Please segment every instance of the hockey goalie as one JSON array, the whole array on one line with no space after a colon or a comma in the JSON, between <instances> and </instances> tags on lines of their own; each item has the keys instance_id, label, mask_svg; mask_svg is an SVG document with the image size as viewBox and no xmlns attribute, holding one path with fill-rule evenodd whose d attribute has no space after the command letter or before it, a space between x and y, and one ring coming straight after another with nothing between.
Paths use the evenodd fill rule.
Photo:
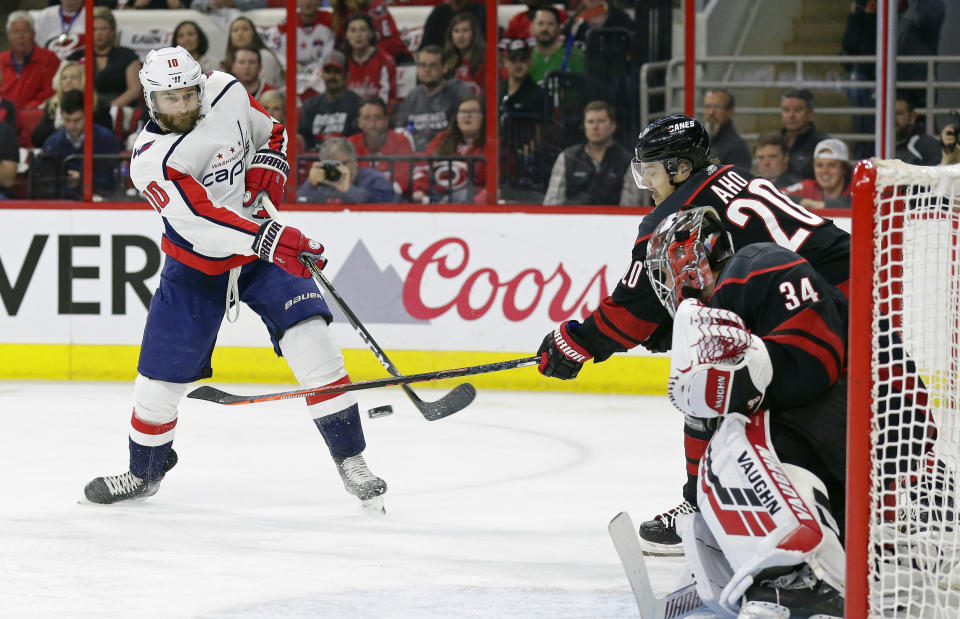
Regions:
<instances>
[{"instance_id":1,"label":"hockey goalie","mask_svg":"<svg viewBox=\"0 0 960 619\"><path fill-rule=\"evenodd\" d=\"M844 375L847 331L847 299L801 256L773 243L754 243L734 252L731 238L713 207L687 207L661 221L649 243L645 268L657 296L674 319L669 398L688 420L713 433L697 471L697 511L678 517L677 528L700 597L710 609L724 616L775 617L843 616L844 558L842 546L846 424L846 383Z\"/></svg>"}]
</instances>

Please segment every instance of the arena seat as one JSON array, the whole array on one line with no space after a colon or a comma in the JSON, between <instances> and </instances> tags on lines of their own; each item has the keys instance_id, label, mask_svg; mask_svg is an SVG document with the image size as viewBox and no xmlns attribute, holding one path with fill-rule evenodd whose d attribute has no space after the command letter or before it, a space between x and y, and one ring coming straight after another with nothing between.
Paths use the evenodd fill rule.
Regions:
<instances>
[{"instance_id":1,"label":"arena seat","mask_svg":"<svg viewBox=\"0 0 960 619\"><path fill-rule=\"evenodd\" d=\"M43 108L18 108L16 117L17 121L18 139L18 143L21 148L32 148L32 133L43 118L44 112Z\"/></svg>"}]
</instances>

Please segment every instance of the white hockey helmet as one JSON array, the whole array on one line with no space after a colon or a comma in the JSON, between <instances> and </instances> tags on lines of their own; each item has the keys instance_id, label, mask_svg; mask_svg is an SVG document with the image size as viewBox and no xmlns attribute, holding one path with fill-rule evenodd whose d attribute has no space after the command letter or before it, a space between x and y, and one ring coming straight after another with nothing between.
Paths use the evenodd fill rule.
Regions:
<instances>
[{"instance_id":1,"label":"white hockey helmet","mask_svg":"<svg viewBox=\"0 0 960 619\"><path fill-rule=\"evenodd\" d=\"M203 73L199 63L181 46L151 50L147 55L143 66L139 72L139 78L143 88L144 96L151 118L157 122L156 112L152 95L156 92L178 89L196 85L198 92L198 98L202 103L204 84Z\"/></svg>"}]
</instances>

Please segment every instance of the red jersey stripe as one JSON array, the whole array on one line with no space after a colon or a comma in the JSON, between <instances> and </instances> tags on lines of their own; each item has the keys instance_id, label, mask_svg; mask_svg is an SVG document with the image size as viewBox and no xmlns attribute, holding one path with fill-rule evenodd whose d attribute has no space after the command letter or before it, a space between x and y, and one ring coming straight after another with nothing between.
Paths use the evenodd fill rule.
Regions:
<instances>
[{"instance_id":1,"label":"red jersey stripe","mask_svg":"<svg viewBox=\"0 0 960 619\"><path fill-rule=\"evenodd\" d=\"M212 222L254 235L258 232L260 226L228 208L215 206L211 201L205 189L195 178L167 165L166 170L167 178L176 185L186 203L196 215Z\"/></svg>"},{"instance_id":2,"label":"red jersey stripe","mask_svg":"<svg viewBox=\"0 0 960 619\"><path fill-rule=\"evenodd\" d=\"M241 255L235 255L223 260L215 260L194 253L173 243L164 235L161 241L161 250L167 255L188 266L208 275L219 275L235 267L244 265L256 260L257 256Z\"/></svg>"},{"instance_id":3,"label":"red jersey stripe","mask_svg":"<svg viewBox=\"0 0 960 619\"><path fill-rule=\"evenodd\" d=\"M634 347L636 343L625 338L612 327L607 321L601 312L599 311L593 314L595 324L600 332L604 335L620 344L622 346L628 349Z\"/></svg>"},{"instance_id":4,"label":"red jersey stripe","mask_svg":"<svg viewBox=\"0 0 960 619\"><path fill-rule=\"evenodd\" d=\"M743 284L753 277L770 272L788 269L804 262L806 260L802 257L792 262L750 272L746 277L740 278L734 278L732 277L724 279L714 290L710 298L719 290L723 287L729 284Z\"/></svg>"},{"instance_id":5,"label":"red jersey stripe","mask_svg":"<svg viewBox=\"0 0 960 619\"><path fill-rule=\"evenodd\" d=\"M659 325L639 318L624 307L614 302L611 297L606 297L602 302L595 315L599 314L625 336L634 340L629 346L630 347L649 338Z\"/></svg>"}]
</instances>

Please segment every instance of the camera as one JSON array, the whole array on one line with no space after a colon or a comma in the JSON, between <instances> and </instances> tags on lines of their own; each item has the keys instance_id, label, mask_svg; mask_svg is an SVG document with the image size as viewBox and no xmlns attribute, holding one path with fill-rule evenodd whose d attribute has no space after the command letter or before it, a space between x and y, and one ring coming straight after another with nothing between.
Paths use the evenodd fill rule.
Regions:
<instances>
[{"instance_id":1,"label":"camera","mask_svg":"<svg viewBox=\"0 0 960 619\"><path fill-rule=\"evenodd\" d=\"M322 160L320 164L326 181L337 182L342 176L341 166L344 164L337 160Z\"/></svg>"}]
</instances>

